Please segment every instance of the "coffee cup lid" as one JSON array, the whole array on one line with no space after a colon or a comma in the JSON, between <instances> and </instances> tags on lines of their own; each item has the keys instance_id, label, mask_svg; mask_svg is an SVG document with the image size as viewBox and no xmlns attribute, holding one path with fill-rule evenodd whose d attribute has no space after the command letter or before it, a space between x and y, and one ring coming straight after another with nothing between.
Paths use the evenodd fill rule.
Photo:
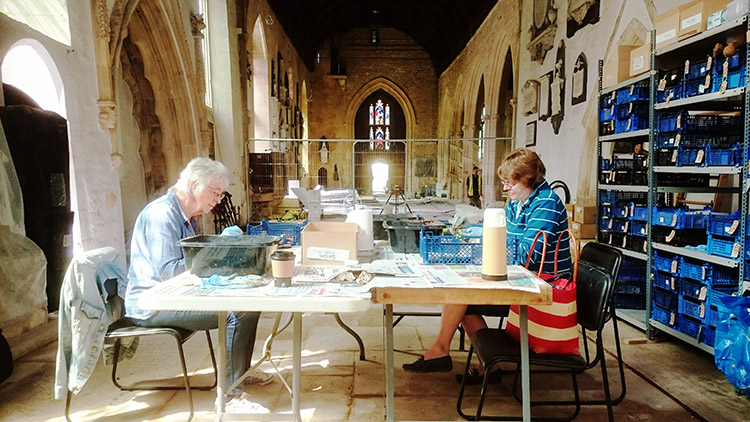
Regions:
<instances>
[{"instance_id":1,"label":"coffee cup lid","mask_svg":"<svg viewBox=\"0 0 750 422\"><path fill-rule=\"evenodd\" d=\"M295 258L295 254L291 251L287 250L275 250L271 256L272 259L283 260L291 260Z\"/></svg>"}]
</instances>

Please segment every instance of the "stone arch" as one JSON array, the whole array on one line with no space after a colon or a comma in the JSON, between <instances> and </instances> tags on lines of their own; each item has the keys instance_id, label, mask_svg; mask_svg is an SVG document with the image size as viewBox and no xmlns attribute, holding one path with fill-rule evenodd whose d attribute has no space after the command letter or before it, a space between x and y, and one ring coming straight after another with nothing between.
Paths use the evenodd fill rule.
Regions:
<instances>
[{"instance_id":1,"label":"stone arch","mask_svg":"<svg viewBox=\"0 0 750 422\"><path fill-rule=\"evenodd\" d=\"M202 134L208 127L201 94L202 81L198 79L192 62L185 30L179 24L182 20L182 8L177 0L144 1L136 0L119 0L114 5L110 21L112 35L110 45L112 78L116 78L121 65L121 56L125 39L129 38L140 52L143 62L144 75L151 83L154 94L153 104L154 112L159 118L164 141L162 151L165 159L166 179L173 182L187 161L197 155L208 155L209 145L202 141ZM141 151L142 157L150 151ZM118 87L113 81L112 86Z\"/></svg>"},{"instance_id":2,"label":"stone arch","mask_svg":"<svg viewBox=\"0 0 750 422\"><path fill-rule=\"evenodd\" d=\"M44 109L56 112L66 118L65 90L63 82L57 66L49 52L39 41L29 38L22 38L10 45L9 49L3 54L3 58L0 62L5 70L3 72L3 82L10 83L22 90L31 97ZM54 104L49 104L45 107L35 93L31 92L18 84L13 84L14 81L9 79L7 68L9 64L8 58L17 48L22 49L29 47L33 52L43 63L47 72L55 98ZM22 63L23 68L29 65L26 63Z\"/></svg>"},{"instance_id":3,"label":"stone arch","mask_svg":"<svg viewBox=\"0 0 750 422\"><path fill-rule=\"evenodd\" d=\"M405 92L393 82L385 78L380 77L372 80L360 88L350 101L346 113L345 121L348 125L347 134L348 139L354 139L354 132L355 128L354 121L357 111L362 103L366 98L377 90L381 89L394 97L398 102L404 112L406 124L406 139L411 138L414 131L414 127L417 123L416 116L414 108Z\"/></svg>"},{"instance_id":4,"label":"stone arch","mask_svg":"<svg viewBox=\"0 0 750 422\"><path fill-rule=\"evenodd\" d=\"M300 105L301 122L300 123L302 126L301 139L308 139L309 134L308 129L308 93L307 82L303 79L301 89L301 98L299 99Z\"/></svg>"}]
</instances>

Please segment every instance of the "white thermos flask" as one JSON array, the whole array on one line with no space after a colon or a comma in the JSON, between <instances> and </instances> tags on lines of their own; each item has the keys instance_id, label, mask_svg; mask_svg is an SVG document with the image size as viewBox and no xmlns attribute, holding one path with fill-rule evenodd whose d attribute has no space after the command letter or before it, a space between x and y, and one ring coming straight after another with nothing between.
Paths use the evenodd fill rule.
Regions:
<instances>
[{"instance_id":1,"label":"white thermos flask","mask_svg":"<svg viewBox=\"0 0 750 422\"><path fill-rule=\"evenodd\" d=\"M506 233L506 218L504 209L494 208L489 208L484 211L483 233L482 246L482 263L481 278L488 280L507 280L507 256Z\"/></svg>"}]
</instances>

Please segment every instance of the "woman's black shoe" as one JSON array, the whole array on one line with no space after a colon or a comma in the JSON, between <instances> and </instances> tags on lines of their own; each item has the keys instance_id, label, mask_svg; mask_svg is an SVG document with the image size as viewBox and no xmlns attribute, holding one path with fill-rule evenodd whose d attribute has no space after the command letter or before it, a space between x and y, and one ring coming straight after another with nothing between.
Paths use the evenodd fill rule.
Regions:
<instances>
[{"instance_id":1,"label":"woman's black shoe","mask_svg":"<svg viewBox=\"0 0 750 422\"><path fill-rule=\"evenodd\" d=\"M450 356L446 356L438 358L424 360L424 355L416 361L412 363L402 365L403 369L409 372L421 373L438 372L448 372L452 370L452 360Z\"/></svg>"},{"instance_id":2,"label":"woman's black shoe","mask_svg":"<svg viewBox=\"0 0 750 422\"><path fill-rule=\"evenodd\" d=\"M465 385L481 385L483 382L484 375L479 375L477 369L473 368L468 371L466 375L466 380ZM502 369L497 369L488 373L488 384L497 384L501 382L502 378ZM464 377L464 374L456 374L455 376L458 383L461 383Z\"/></svg>"}]
</instances>

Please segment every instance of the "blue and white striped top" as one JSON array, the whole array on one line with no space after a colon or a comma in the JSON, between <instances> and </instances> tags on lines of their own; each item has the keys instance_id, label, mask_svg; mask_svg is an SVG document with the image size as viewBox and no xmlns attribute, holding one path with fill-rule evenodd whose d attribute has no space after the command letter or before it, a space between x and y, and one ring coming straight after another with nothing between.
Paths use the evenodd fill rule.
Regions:
<instances>
[{"instance_id":1,"label":"blue and white striped top","mask_svg":"<svg viewBox=\"0 0 750 422\"><path fill-rule=\"evenodd\" d=\"M563 203L556 193L552 190L545 179L532 191L530 196L522 203L516 200L509 201L505 208L507 220L507 236L509 257L515 257L514 261L509 258L509 263L524 265L528 256L534 238L539 230L545 231L547 237L547 250L544 264L543 273L554 274L554 257L558 239L562 231L568 228L567 213ZM568 237L564 236L558 255L558 273L571 271L571 261ZM539 263L541 259L543 239L541 235L536 244L530 261L529 268L535 271L539 269Z\"/></svg>"}]
</instances>

